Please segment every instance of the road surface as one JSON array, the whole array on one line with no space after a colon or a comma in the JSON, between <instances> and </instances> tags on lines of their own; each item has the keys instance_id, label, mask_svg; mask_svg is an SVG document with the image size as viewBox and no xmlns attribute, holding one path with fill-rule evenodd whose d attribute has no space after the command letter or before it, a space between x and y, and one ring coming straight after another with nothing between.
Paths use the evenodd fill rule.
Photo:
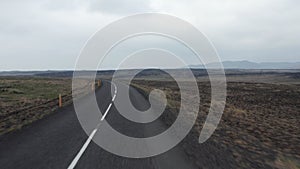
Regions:
<instances>
[{"instance_id":1,"label":"road surface","mask_svg":"<svg viewBox=\"0 0 300 169\"><path fill-rule=\"evenodd\" d=\"M69 105L60 109L56 112L43 119L29 125L20 130L0 137L0 168L7 169L51 169L65 169L69 167L71 163L75 164L75 168L82 169L137 169L191 169L196 168L193 161L189 159L180 146L177 146L171 150L163 154L153 157L141 159L133 159L117 156L106 151L101 148L92 141L88 145L78 160L74 160L86 142L89 136L83 130L78 121L73 105ZM131 122L119 114L113 103L105 118L111 126L117 130L127 135L137 137L145 137L157 134L167 129L159 119L152 123L146 124L140 124ZM101 112L105 112L112 100L111 91L109 82L104 82L102 87L96 91L97 101ZM146 110L149 106L149 102L136 90L131 87L130 92L131 100L134 106L141 110ZM82 104L86 106L86 110L89 110L89 100L90 94L80 100Z\"/></svg>"}]
</instances>

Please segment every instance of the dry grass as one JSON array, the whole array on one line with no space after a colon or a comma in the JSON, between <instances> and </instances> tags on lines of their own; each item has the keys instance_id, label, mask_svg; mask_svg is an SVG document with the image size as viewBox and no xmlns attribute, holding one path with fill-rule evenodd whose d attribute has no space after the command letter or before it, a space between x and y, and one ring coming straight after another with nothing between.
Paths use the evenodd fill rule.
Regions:
<instances>
[{"instance_id":1,"label":"dry grass","mask_svg":"<svg viewBox=\"0 0 300 169\"><path fill-rule=\"evenodd\" d=\"M61 94L63 101L63 105L66 105L72 102L72 78L48 78L26 77L1 77L0 80L0 135L13 131L42 118L58 109L58 95ZM91 83L86 80L80 80L76 89L75 94L79 97L91 91Z\"/></svg>"},{"instance_id":2,"label":"dry grass","mask_svg":"<svg viewBox=\"0 0 300 169\"><path fill-rule=\"evenodd\" d=\"M255 83L233 82L228 82L228 93L226 107L221 121L217 129L209 141L214 142L219 145L230 150L240 168L299 168L300 152L300 132L299 128L300 112L300 85ZM147 93L156 88L165 91L168 101L168 105L171 110L177 111L180 106L180 93L176 84L169 81L135 80L132 85ZM194 135L193 138L198 138L210 105L210 84L207 82L199 82L198 84L201 96L201 102L198 119L193 130ZM192 146L188 139L186 147L195 161L198 157L197 153L201 146ZM166 119L166 123L173 120Z\"/></svg>"}]
</instances>

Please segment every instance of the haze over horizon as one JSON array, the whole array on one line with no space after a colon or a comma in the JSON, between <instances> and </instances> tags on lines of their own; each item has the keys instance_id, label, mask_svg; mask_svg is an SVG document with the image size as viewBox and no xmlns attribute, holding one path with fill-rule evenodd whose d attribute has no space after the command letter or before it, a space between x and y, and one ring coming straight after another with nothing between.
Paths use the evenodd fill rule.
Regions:
<instances>
[{"instance_id":1,"label":"haze over horizon","mask_svg":"<svg viewBox=\"0 0 300 169\"><path fill-rule=\"evenodd\" d=\"M300 69L300 62L258 62L260 63L255 62L251 62L244 60L240 61L224 61L222 62L224 69L280 69ZM40 71L74 71L74 69L27 69L29 70L24 69L20 69L18 70L0 70L0 73L7 72L21 72ZM188 67L190 68L197 69L205 69L205 65L189 65ZM106 71L115 70L117 69L111 68L101 68L97 70L100 71ZM143 69L159 69L161 68L155 67L143 67ZM210 63L206 65L209 66L214 67L214 63ZM132 69L141 69L139 68L134 68L130 67L132 68L125 68L129 70ZM177 67L174 69L182 69L182 67ZM94 69L89 69L91 70L81 70L84 71L91 71ZM169 69L173 69L175 68L171 68Z\"/></svg>"},{"instance_id":2,"label":"haze over horizon","mask_svg":"<svg viewBox=\"0 0 300 169\"><path fill-rule=\"evenodd\" d=\"M115 0L107 1L100 0L100 1L93 0L89 1L78 0L74 1L68 0L65 1L51 0L32 1L34 0L22 1L12 0L12 1L0 1L0 44L1 48L0 53L1 60L0 67L0 71L19 70L70 70L74 69L76 59L85 43L92 34L108 24L120 18L142 12L157 12L169 14L185 20L196 26L200 30L210 39L215 46L222 61L241 61L246 60L252 62L292 62L290 63L300 62L300 50L299 46L300 42L300 12L298 9L299 1L293 0L266 0L262 1L256 0L236 1L232 0L222 1L213 0L208 2L192 0L188 3L177 0L171 2L167 1L151 0L140 1L136 0L129 0L119 1ZM178 48L171 43L165 42L166 46ZM135 42L131 42L134 44L139 45Z\"/></svg>"}]
</instances>

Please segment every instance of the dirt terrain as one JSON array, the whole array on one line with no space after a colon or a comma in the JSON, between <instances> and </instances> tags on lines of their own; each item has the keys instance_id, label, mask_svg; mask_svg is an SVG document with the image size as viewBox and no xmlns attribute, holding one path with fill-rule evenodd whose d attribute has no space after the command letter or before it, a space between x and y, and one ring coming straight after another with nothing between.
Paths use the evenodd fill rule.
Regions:
<instances>
[{"instance_id":1,"label":"dirt terrain","mask_svg":"<svg viewBox=\"0 0 300 169\"><path fill-rule=\"evenodd\" d=\"M221 121L212 137L207 141L220 145L232 153L237 163L239 168L300 168L300 132L299 127L300 113L300 84L290 84L243 82L240 77L239 80L234 82L228 82L226 107ZM206 81L198 81L201 98L201 104L197 121L192 131L184 141L184 146L186 151L195 162L204 155L200 154L201 146L198 142L198 138L210 106L210 83ZM133 85L146 95L153 89L160 89L165 91L168 101L168 108L175 114L169 115L163 114L165 123L170 125L174 120L180 106L180 93L177 84L171 81L151 80L140 80L133 81Z\"/></svg>"}]
</instances>

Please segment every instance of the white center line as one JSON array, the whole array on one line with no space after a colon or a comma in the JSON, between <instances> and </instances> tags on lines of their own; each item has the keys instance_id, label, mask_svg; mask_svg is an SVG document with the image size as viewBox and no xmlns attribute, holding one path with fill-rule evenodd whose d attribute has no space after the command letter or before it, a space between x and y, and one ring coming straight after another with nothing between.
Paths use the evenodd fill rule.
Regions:
<instances>
[{"instance_id":1,"label":"white center line","mask_svg":"<svg viewBox=\"0 0 300 169\"><path fill-rule=\"evenodd\" d=\"M113 102L115 100L116 96L116 94L115 94L112 100Z\"/></svg>"},{"instance_id":2,"label":"white center line","mask_svg":"<svg viewBox=\"0 0 300 169\"><path fill-rule=\"evenodd\" d=\"M88 146L94 136L98 129L94 129L93 131L83 146L72 162L69 166L68 169L73 169L76 165L82 155Z\"/></svg>"},{"instance_id":3,"label":"white center line","mask_svg":"<svg viewBox=\"0 0 300 169\"><path fill-rule=\"evenodd\" d=\"M67 169L74 169L74 168L85 151L90 143L94 136L98 130L98 126L99 127L101 122L104 120L108 113L115 99L117 92L117 88L115 84L111 82L110 83L114 85L115 89L115 92L112 100L105 112L96 128L94 129L82 147L76 156L68 167Z\"/></svg>"},{"instance_id":4,"label":"white center line","mask_svg":"<svg viewBox=\"0 0 300 169\"><path fill-rule=\"evenodd\" d=\"M112 103L110 103L109 106L103 116L102 115L101 121L103 121L104 120L112 105Z\"/></svg>"}]
</instances>

